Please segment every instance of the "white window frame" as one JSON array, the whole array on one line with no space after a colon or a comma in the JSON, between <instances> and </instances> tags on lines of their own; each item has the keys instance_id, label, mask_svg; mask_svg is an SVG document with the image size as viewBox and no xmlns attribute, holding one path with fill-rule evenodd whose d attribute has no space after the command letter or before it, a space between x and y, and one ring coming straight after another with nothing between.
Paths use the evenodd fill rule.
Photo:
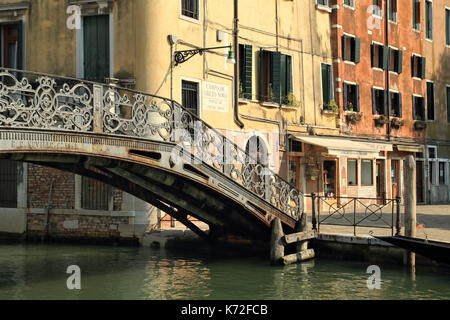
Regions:
<instances>
[{"instance_id":1,"label":"white window frame","mask_svg":"<svg viewBox=\"0 0 450 320\"><path fill-rule=\"evenodd\" d=\"M202 92L203 88L202 84L202 80L197 79L193 78L185 77L180 77L180 97L179 102L180 100L182 104L182 94L183 90L182 83L184 81L194 82L198 83L198 115L197 115L199 119L202 119L202 104L203 106L202 100L203 100L202 96L203 96Z\"/></svg>"},{"instance_id":2,"label":"white window frame","mask_svg":"<svg viewBox=\"0 0 450 320\"><path fill-rule=\"evenodd\" d=\"M182 1L184 0L180 0L179 5L180 3L179 18L181 19L198 24L202 23L201 22L202 17L201 15L202 11L200 5L200 0L195 0L193 1L197 1L198 15L198 19L193 18L183 15L182 10Z\"/></svg>"}]
</instances>

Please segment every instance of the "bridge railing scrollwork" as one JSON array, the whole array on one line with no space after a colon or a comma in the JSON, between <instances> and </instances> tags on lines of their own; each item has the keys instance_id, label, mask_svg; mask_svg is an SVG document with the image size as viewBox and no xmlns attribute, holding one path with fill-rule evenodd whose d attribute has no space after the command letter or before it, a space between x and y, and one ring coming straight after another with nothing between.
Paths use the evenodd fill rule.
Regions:
<instances>
[{"instance_id":1,"label":"bridge railing scrollwork","mask_svg":"<svg viewBox=\"0 0 450 320\"><path fill-rule=\"evenodd\" d=\"M254 157L242 149L218 130L213 128L176 102L169 99L107 84L51 75L12 69L0 68L0 127L30 128L37 129L107 134L142 138L173 143L179 146L178 151L191 153L194 162L207 164L253 193L279 210L297 220L303 209L303 194L290 184L268 168L258 163Z\"/></svg>"}]
</instances>

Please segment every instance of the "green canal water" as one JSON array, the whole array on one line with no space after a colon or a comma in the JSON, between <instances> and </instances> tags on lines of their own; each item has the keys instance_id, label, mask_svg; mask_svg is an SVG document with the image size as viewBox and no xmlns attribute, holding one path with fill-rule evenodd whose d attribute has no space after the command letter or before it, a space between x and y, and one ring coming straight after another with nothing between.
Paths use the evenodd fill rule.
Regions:
<instances>
[{"instance_id":1,"label":"green canal water","mask_svg":"<svg viewBox=\"0 0 450 320\"><path fill-rule=\"evenodd\" d=\"M403 266L378 264L381 270L381 289L367 289L367 280L370 274L366 273L369 263L317 259L302 264L279 267L270 266L264 257L223 256L213 252L192 252L132 247L20 244L0 245L0 299L190 299L200 300L207 299L222 299L226 300L255 299L295 300L300 299L450 299L450 268L417 267L415 278ZM78 265L81 271L81 290L69 290L66 283L70 274L66 274L67 266Z\"/></svg>"}]
</instances>

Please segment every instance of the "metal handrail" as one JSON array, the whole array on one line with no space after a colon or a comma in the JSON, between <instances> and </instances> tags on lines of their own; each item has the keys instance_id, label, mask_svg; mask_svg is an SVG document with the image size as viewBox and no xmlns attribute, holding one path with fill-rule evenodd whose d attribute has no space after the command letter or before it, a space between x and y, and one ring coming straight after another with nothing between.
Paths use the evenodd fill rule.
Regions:
<instances>
[{"instance_id":1,"label":"metal handrail","mask_svg":"<svg viewBox=\"0 0 450 320\"><path fill-rule=\"evenodd\" d=\"M148 139L145 135L149 131L160 136L167 143L177 143L172 137L178 129L194 128L195 123L200 123L202 130L208 130L208 138L219 139L223 144L216 145L213 140L207 147L218 149L220 155L210 155L217 157L212 162L220 158L224 160L228 155L225 150L232 152L233 160L237 161L242 168L234 166L228 175L242 186L254 192L260 198L285 214L297 219L303 210L303 194L294 186L266 166L258 163L256 158L238 146L218 130L206 123L174 100L115 85L69 77L8 68L0 68L0 97L9 102L7 106L3 105L4 110L0 112L0 125L10 128L15 125L21 128L26 128L83 132L93 132L95 124L96 103L95 99L99 99L96 90L100 88L102 109L96 113L101 116L102 128L95 133L102 134L126 136ZM121 118L117 111L113 111L109 109L124 107L131 108L134 119ZM166 123L155 125L147 121L147 114L151 112L158 113L157 117L164 119ZM33 88L27 78L20 76L26 74L37 76L38 88ZM56 89L57 79L69 82L75 82L72 87L64 82L57 93ZM214 165L200 160L225 175L225 163L219 164L223 168L220 170ZM10 86L2 81L6 77L12 78L14 84ZM8 109L13 115L9 114L9 118L1 113ZM45 110L41 112L36 112L31 107L36 108L40 107ZM133 93L134 104L130 98L125 92ZM189 143L194 147L194 139L189 137ZM258 184L253 181L254 177L259 178ZM18 115L22 117L21 121L17 121ZM166 135L160 133L166 129ZM151 97L149 104L146 97ZM180 118L176 120L177 112ZM245 178L245 173L251 177ZM236 173L238 178L231 175ZM290 205L294 200L295 206ZM106 93L112 95L108 97ZM240 178L241 182L236 181Z\"/></svg>"}]
</instances>

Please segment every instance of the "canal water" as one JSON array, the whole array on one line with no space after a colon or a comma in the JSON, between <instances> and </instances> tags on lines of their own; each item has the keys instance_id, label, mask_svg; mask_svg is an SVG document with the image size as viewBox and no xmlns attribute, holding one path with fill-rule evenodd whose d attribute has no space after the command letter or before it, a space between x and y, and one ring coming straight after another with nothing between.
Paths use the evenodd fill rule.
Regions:
<instances>
[{"instance_id":1,"label":"canal water","mask_svg":"<svg viewBox=\"0 0 450 320\"><path fill-rule=\"evenodd\" d=\"M318 259L301 264L282 267L270 266L267 258L226 255L226 257L210 251L160 250L148 248L102 246L19 244L0 245L0 299L187 299L191 300L214 299L226 300L257 299L291 300L304 299L450 299L450 269L444 268L418 267L414 277L405 267L389 264L379 264L381 275L380 289L368 290L367 283L370 274L366 273L369 263ZM72 275L65 272L70 265L79 265L81 290L68 290L67 279Z\"/></svg>"}]
</instances>

